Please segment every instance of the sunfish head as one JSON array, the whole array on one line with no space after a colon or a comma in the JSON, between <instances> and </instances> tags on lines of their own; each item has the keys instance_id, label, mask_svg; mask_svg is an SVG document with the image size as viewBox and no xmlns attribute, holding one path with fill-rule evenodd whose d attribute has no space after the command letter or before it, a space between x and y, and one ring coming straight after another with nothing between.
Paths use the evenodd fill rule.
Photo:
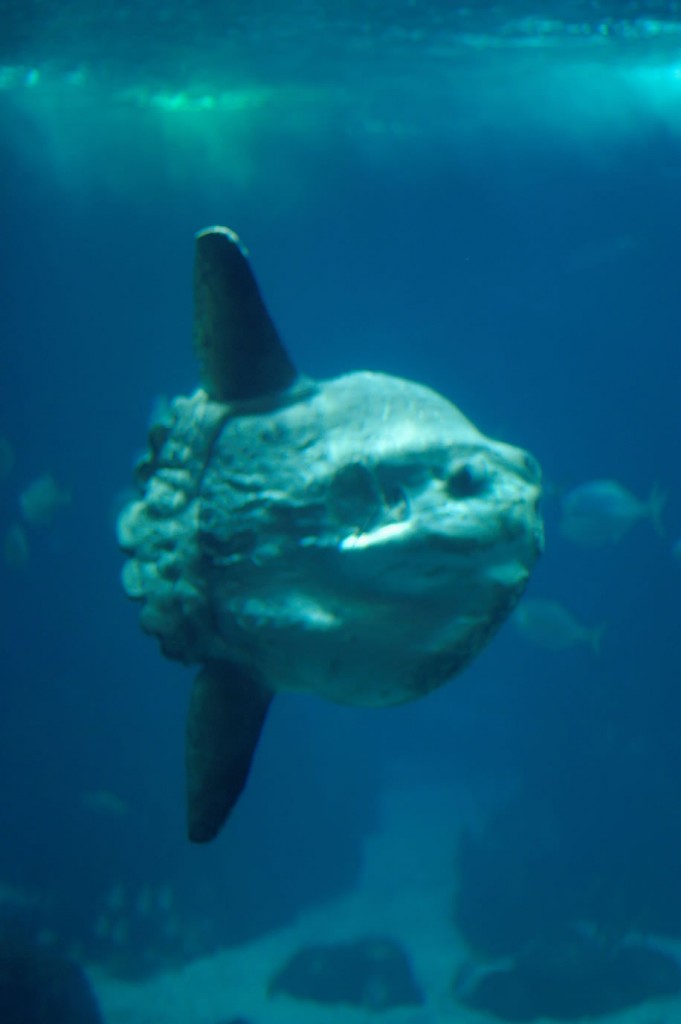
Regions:
<instances>
[{"instance_id":1,"label":"sunfish head","mask_svg":"<svg viewBox=\"0 0 681 1024\"><path fill-rule=\"evenodd\" d=\"M339 462L332 488L331 506L336 506L339 519L346 519L348 530L340 545L350 571L366 578L366 585L420 598L459 594L471 602L470 586L502 591L512 604L523 587L542 547L542 525L537 510L540 489L540 472L536 459L521 449L485 437L445 398L425 387L393 377L357 373L329 385L329 393L349 393L342 404L342 437L332 440Z\"/></svg>"},{"instance_id":2,"label":"sunfish head","mask_svg":"<svg viewBox=\"0 0 681 1024\"><path fill-rule=\"evenodd\" d=\"M540 471L535 459L523 450L485 437L452 403L428 388L403 379L370 373L354 373L322 385L318 402L323 406L328 458L317 463L326 472L325 522L319 536L327 538L326 550L334 552L326 570L344 609L344 635L363 640L365 672L355 663L337 689L331 676L329 697L361 703L392 703L417 697L452 677L482 648L517 603L543 545L543 528L539 513Z\"/></svg>"}]
</instances>

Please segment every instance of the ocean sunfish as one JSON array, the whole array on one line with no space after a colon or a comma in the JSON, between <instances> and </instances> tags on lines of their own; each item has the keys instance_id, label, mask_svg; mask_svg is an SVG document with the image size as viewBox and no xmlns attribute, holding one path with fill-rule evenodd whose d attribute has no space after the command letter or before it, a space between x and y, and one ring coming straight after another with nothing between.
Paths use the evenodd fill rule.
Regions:
<instances>
[{"instance_id":1,"label":"ocean sunfish","mask_svg":"<svg viewBox=\"0 0 681 1024\"><path fill-rule=\"evenodd\" d=\"M197 234L195 269L195 344L202 384L192 395L173 398L149 432L149 450L136 469L139 497L127 504L118 518L118 539L128 558L122 573L126 594L141 602L141 628L158 638L164 655L201 666L193 687L187 725L186 760L189 837L202 843L215 837L242 791L272 696L283 691L307 692L344 704L369 707L395 705L425 696L464 668L487 643L518 602L544 542L539 510L540 470L534 458L518 448L486 438L451 402L425 386L376 372L357 372L318 382L299 374L279 339L237 235L224 227L211 227Z\"/></svg>"}]
</instances>

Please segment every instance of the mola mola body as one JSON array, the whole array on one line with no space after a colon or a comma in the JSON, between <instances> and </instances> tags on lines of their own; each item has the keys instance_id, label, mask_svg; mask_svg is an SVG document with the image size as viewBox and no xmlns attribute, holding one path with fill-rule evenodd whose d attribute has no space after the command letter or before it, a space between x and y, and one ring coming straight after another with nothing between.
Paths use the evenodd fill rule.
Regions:
<instances>
[{"instance_id":1,"label":"mola mola body","mask_svg":"<svg viewBox=\"0 0 681 1024\"><path fill-rule=\"evenodd\" d=\"M198 234L195 273L195 340L202 386L190 396L175 398L165 419L151 428L148 453L136 470L141 495L124 509L118 522L118 538L128 557L123 573L124 590L142 603L141 627L158 638L166 656L201 666L190 702L186 753L189 833L194 841L207 841L217 833L241 792L272 696L285 690L313 693L337 702L361 706L393 705L419 698L451 679L481 650L518 602L542 546L539 467L527 452L484 436L451 402L425 386L379 373L355 372L322 382L299 376L265 308L243 246L228 228L211 228Z\"/></svg>"}]
</instances>

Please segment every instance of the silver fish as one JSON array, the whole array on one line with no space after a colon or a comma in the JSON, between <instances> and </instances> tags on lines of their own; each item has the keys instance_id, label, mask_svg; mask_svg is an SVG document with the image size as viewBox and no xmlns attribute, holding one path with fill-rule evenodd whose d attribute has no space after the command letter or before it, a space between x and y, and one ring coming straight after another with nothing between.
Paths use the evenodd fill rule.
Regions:
<instances>
[{"instance_id":1,"label":"silver fish","mask_svg":"<svg viewBox=\"0 0 681 1024\"><path fill-rule=\"evenodd\" d=\"M662 536L663 532L661 517L666 501L666 494L656 483L647 501L641 501L615 480L599 479L582 484L570 491L562 500L562 515L560 530L563 536L578 544L596 546L617 543L637 522L649 518L657 532Z\"/></svg>"},{"instance_id":2,"label":"silver fish","mask_svg":"<svg viewBox=\"0 0 681 1024\"><path fill-rule=\"evenodd\" d=\"M555 651L561 651L583 644L589 645L596 654L600 653L602 639L605 628L603 624L596 627L589 627L579 622L573 614L557 601L538 598L526 598L519 605L512 617L513 625L523 638L541 647Z\"/></svg>"},{"instance_id":3,"label":"silver fish","mask_svg":"<svg viewBox=\"0 0 681 1024\"><path fill-rule=\"evenodd\" d=\"M70 491L55 481L51 473L45 473L37 478L24 489L19 498L19 503L24 520L32 527L42 527L49 526L61 510L71 504L71 495Z\"/></svg>"}]
</instances>

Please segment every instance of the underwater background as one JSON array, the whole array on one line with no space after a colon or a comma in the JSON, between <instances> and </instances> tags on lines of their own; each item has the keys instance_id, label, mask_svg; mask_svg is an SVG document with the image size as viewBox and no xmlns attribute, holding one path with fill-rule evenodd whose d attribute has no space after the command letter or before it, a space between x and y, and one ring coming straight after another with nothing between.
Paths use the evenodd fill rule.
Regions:
<instances>
[{"instance_id":1,"label":"underwater background","mask_svg":"<svg viewBox=\"0 0 681 1024\"><path fill-rule=\"evenodd\" d=\"M36 1L0 4L0 434L1 630L0 739L0 917L85 963L127 979L149 976L289 924L308 908L352 890L361 872L364 842L381 828L382 799L402 786L436 793L435 816L462 822L445 914L474 958L511 957L559 929L583 925L616 946L632 933L681 942L681 819L679 815L681 682L681 298L681 3L522 3L265 3L117 4L110 9ZM296 695L274 702L244 796L217 843L197 849L185 839L182 750L191 671L163 659L122 592L115 525L156 402L194 390L198 377L191 341L193 233L214 222L230 225L244 240L271 313L299 369L317 378L366 367L422 381L451 398L485 433L533 451L545 474L546 550L527 595L558 602L603 639L549 650L507 625L464 675L424 701L387 711L353 710ZM615 479L644 502L656 486L666 493L661 535L645 515L614 544L575 545L560 532L561 499L579 484L599 478ZM48 473L48 511L26 513L26 493ZM405 848L421 839L418 815L401 838Z\"/></svg>"}]
</instances>

